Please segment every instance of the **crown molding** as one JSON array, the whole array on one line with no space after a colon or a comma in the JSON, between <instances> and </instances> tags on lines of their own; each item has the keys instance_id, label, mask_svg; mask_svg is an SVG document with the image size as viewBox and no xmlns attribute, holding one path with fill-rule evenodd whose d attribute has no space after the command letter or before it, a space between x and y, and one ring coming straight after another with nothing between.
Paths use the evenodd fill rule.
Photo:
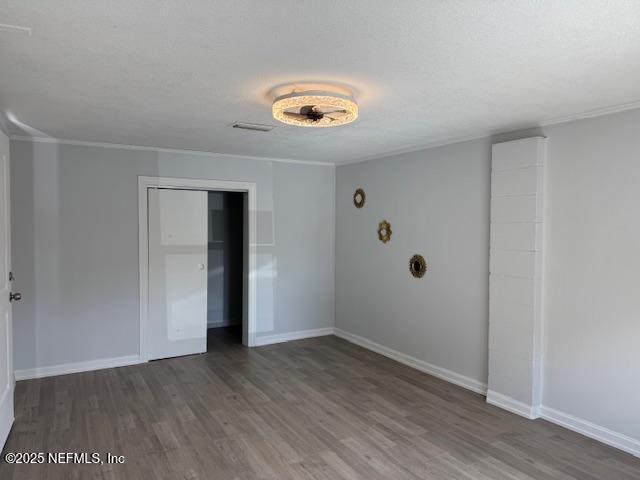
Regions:
<instances>
[{"instance_id":1,"label":"crown molding","mask_svg":"<svg viewBox=\"0 0 640 480\"><path fill-rule=\"evenodd\" d=\"M438 140L419 146L414 146L392 150L376 155L372 155L361 158L339 163L337 166L350 165L411 153L418 152L429 149L493 137L493 136L502 135L570 122L614 114L636 109L640 109L640 100L632 102L591 110L564 116L551 118L535 123L528 125L516 127L512 127L496 130L478 132L464 136L452 137L442 140Z\"/></svg>"},{"instance_id":2,"label":"crown molding","mask_svg":"<svg viewBox=\"0 0 640 480\"><path fill-rule=\"evenodd\" d=\"M452 137L427 143L422 145L396 149L381 153L338 163L312 161L232 154L181 149L174 149L157 147L73 140L69 139L58 139L51 137L35 137L16 135L10 135L10 140L72 145L147 151L205 156L216 158L239 158L272 162L332 167L356 164L440 147L460 143L487 138L494 136L560 124L585 119L609 115L635 109L640 109L640 100L586 111L564 116L551 118L525 126L511 127L498 130L478 132L464 136Z\"/></svg>"},{"instance_id":3,"label":"crown molding","mask_svg":"<svg viewBox=\"0 0 640 480\"><path fill-rule=\"evenodd\" d=\"M607 107L600 108L569 115L551 118L541 122L536 126L547 126L575 121L585 119L613 114L640 108L640 100Z\"/></svg>"},{"instance_id":4,"label":"crown molding","mask_svg":"<svg viewBox=\"0 0 640 480\"><path fill-rule=\"evenodd\" d=\"M283 163L329 167L335 168L335 163L312 161L255 156L242 155L180 149L174 149L158 147L98 142L85 141L66 139L61 139L50 137L36 137L17 135L11 135L10 139L16 141L39 143L68 145L119 149L139 151L147 151L165 153L194 155L195 156L206 156L214 158L235 158L240 159Z\"/></svg>"}]
</instances>

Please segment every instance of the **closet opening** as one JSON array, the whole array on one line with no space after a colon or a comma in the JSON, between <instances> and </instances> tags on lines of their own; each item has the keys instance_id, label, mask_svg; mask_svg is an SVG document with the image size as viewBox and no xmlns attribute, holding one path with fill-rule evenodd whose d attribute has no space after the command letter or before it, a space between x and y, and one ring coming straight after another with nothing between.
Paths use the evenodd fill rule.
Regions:
<instances>
[{"instance_id":1,"label":"closet opening","mask_svg":"<svg viewBox=\"0 0 640 480\"><path fill-rule=\"evenodd\" d=\"M256 184L244 182L153 177L139 177L140 345L140 357L145 361L210 352L222 349L254 345L256 326Z\"/></svg>"},{"instance_id":2,"label":"closet opening","mask_svg":"<svg viewBox=\"0 0 640 480\"><path fill-rule=\"evenodd\" d=\"M243 337L243 312L245 237L244 228L245 196L244 192L208 191L207 196L208 209L207 282L207 351L211 352L221 348L234 345L241 346Z\"/></svg>"}]
</instances>

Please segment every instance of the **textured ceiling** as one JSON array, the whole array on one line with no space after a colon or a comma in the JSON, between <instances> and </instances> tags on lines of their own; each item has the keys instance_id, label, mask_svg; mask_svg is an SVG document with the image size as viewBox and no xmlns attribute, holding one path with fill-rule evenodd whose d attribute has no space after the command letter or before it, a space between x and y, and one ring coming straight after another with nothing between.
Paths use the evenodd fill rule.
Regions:
<instances>
[{"instance_id":1,"label":"textured ceiling","mask_svg":"<svg viewBox=\"0 0 640 480\"><path fill-rule=\"evenodd\" d=\"M554 119L615 106L634 104L640 100L640 1L544 0L535 1L285 0L172 1L0 0L0 23L31 27L32 35L0 28L0 108L11 134L48 136L65 139L173 148L256 156L344 163L456 139L533 126ZM331 81L353 86L362 114L354 124L334 129L305 129L282 125L267 133L242 131L228 127L233 121L272 123L268 93L275 85L293 81Z\"/></svg>"}]
</instances>

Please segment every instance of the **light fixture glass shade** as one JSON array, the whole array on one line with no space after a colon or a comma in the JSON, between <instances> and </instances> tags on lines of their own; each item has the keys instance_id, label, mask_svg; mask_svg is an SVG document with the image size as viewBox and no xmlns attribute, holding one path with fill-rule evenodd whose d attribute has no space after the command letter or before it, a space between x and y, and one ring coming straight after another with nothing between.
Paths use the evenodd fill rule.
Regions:
<instances>
[{"instance_id":1,"label":"light fixture glass shade","mask_svg":"<svg viewBox=\"0 0 640 480\"><path fill-rule=\"evenodd\" d=\"M273 117L277 120L286 124L307 127L332 127L352 123L358 116L358 105L352 97L336 93L319 91L306 91L283 95L275 99L272 108Z\"/></svg>"}]
</instances>

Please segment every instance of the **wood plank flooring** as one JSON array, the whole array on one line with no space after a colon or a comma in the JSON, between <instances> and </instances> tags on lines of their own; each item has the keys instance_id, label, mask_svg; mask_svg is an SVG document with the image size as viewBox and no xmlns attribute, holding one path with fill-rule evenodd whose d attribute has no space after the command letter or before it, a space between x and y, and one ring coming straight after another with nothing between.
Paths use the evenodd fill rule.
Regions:
<instances>
[{"instance_id":1,"label":"wood plank flooring","mask_svg":"<svg viewBox=\"0 0 640 480\"><path fill-rule=\"evenodd\" d=\"M640 479L640 460L542 420L530 421L486 404L483 397L424 374L334 337L324 337L250 349L238 345L221 346L215 352L127 367L19 382L16 389L16 421L4 452L98 452L126 456L124 465L10 465L0 462L0 479L208 479L241 480L266 479L372 480L391 479L474 479L497 480L518 479L611 480Z\"/></svg>"}]
</instances>

